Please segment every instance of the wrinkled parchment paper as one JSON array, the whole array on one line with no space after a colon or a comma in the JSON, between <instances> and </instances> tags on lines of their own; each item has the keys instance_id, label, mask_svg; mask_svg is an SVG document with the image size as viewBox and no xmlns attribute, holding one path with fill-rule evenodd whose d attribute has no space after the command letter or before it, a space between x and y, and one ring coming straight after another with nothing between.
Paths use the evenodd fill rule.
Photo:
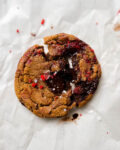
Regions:
<instances>
[{"instance_id":1,"label":"wrinkled parchment paper","mask_svg":"<svg viewBox=\"0 0 120 150\"><path fill-rule=\"evenodd\" d=\"M116 32L114 30L114 21L117 12L120 7L120 0L44 0L0 0L0 150L120 150L120 128L119 130L120 122L120 31ZM60 122L59 119L42 119L37 117L20 104L14 92L14 76L18 62L20 58L26 50L28 48L34 44L39 44L40 39L47 35L55 34L62 32L73 34L89 44L94 49L102 68L102 77L97 91L94 97L84 108L76 110L83 115L74 122ZM42 18L45 18L45 24L41 25ZM35 33L36 37L31 36L31 33ZM21 33L15 33L18 28ZM52 25L54 29L50 29Z\"/></svg>"}]
</instances>

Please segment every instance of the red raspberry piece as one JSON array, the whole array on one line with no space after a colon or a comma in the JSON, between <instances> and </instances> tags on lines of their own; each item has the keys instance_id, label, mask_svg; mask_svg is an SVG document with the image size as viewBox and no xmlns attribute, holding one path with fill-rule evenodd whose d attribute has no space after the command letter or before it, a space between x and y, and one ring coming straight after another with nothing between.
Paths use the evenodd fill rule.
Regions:
<instances>
[{"instance_id":1,"label":"red raspberry piece","mask_svg":"<svg viewBox=\"0 0 120 150\"><path fill-rule=\"evenodd\" d=\"M18 34L20 32L18 28L16 31Z\"/></svg>"},{"instance_id":2,"label":"red raspberry piece","mask_svg":"<svg viewBox=\"0 0 120 150\"><path fill-rule=\"evenodd\" d=\"M73 93L77 94L81 94L82 90L80 86L79 86L75 88L73 92Z\"/></svg>"},{"instance_id":3,"label":"red raspberry piece","mask_svg":"<svg viewBox=\"0 0 120 150\"><path fill-rule=\"evenodd\" d=\"M94 50L92 49L89 50L94 53Z\"/></svg>"},{"instance_id":4,"label":"red raspberry piece","mask_svg":"<svg viewBox=\"0 0 120 150\"><path fill-rule=\"evenodd\" d=\"M79 115L82 116L82 114Z\"/></svg>"},{"instance_id":5,"label":"red raspberry piece","mask_svg":"<svg viewBox=\"0 0 120 150\"><path fill-rule=\"evenodd\" d=\"M86 59L86 62L88 63L92 62L90 60Z\"/></svg>"},{"instance_id":6,"label":"red raspberry piece","mask_svg":"<svg viewBox=\"0 0 120 150\"><path fill-rule=\"evenodd\" d=\"M38 50L37 53L40 54L41 54L41 50Z\"/></svg>"},{"instance_id":7,"label":"red raspberry piece","mask_svg":"<svg viewBox=\"0 0 120 150\"><path fill-rule=\"evenodd\" d=\"M94 55L93 62L96 62L97 60L95 56Z\"/></svg>"},{"instance_id":8,"label":"red raspberry piece","mask_svg":"<svg viewBox=\"0 0 120 150\"><path fill-rule=\"evenodd\" d=\"M41 22L42 26L45 22L45 19L42 19Z\"/></svg>"},{"instance_id":9,"label":"red raspberry piece","mask_svg":"<svg viewBox=\"0 0 120 150\"><path fill-rule=\"evenodd\" d=\"M40 85L40 89L43 89L43 87L44 86Z\"/></svg>"},{"instance_id":10,"label":"red raspberry piece","mask_svg":"<svg viewBox=\"0 0 120 150\"><path fill-rule=\"evenodd\" d=\"M117 15L120 14L120 10L118 10Z\"/></svg>"},{"instance_id":11,"label":"red raspberry piece","mask_svg":"<svg viewBox=\"0 0 120 150\"><path fill-rule=\"evenodd\" d=\"M46 80L45 75L41 75L41 78L44 82Z\"/></svg>"},{"instance_id":12,"label":"red raspberry piece","mask_svg":"<svg viewBox=\"0 0 120 150\"><path fill-rule=\"evenodd\" d=\"M55 99L58 99L58 96L56 96Z\"/></svg>"},{"instance_id":13,"label":"red raspberry piece","mask_svg":"<svg viewBox=\"0 0 120 150\"><path fill-rule=\"evenodd\" d=\"M84 75L88 78L90 75L88 74Z\"/></svg>"},{"instance_id":14,"label":"red raspberry piece","mask_svg":"<svg viewBox=\"0 0 120 150\"><path fill-rule=\"evenodd\" d=\"M32 79L29 79L29 83L32 83Z\"/></svg>"},{"instance_id":15,"label":"red raspberry piece","mask_svg":"<svg viewBox=\"0 0 120 150\"><path fill-rule=\"evenodd\" d=\"M86 73L90 75L91 73L92 72L88 72Z\"/></svg>"},{"instance_id":16,"label":"red raspberry piece","mask_svg":"<svg viewBox=\"0 0 120 150\"><path fill-rule=\"evenodd\" d=\"M32 87L36 87L37 85L37 83L32 83Z\"/></svg>"}]
</instances>

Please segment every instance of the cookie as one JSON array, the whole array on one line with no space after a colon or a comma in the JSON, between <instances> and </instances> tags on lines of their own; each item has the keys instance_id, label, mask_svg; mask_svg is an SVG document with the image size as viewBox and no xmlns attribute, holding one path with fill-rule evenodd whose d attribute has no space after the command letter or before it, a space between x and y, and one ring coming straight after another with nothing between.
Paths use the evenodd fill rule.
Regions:
<instances>
[{"instance_id":1,"label":"cookie","mask_svg":"<svg viewBox=\"0 0 120 150\"><path fill-rule=\"evenodd\" d=\"M101 68L99 63L96 57L93 49L91 49L89 45L75 37L75 36L63 33L50 36L44 38L44 45L35 45L27 50L24 54L20 60L18 64L17 69L15 76L15 91L17 96L21 103L35 114L40 117L48 117L52 118L57 117L61 117L67 115L70 110L75 107L80 107L87 103L91 99L97 88L101 74Z\"/></svg>"}]
</instances>

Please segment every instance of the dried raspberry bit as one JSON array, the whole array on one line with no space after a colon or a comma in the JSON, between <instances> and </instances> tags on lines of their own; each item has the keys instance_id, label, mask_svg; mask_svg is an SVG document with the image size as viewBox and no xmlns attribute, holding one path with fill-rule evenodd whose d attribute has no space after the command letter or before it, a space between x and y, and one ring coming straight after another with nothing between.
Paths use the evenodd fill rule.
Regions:
<instances>
[{"instance_id":1,"label":"dried raspberry bit","mask_svg":"<svg viewBox=\"0 0 120 150\"><path fill-rule=\"evenodd\" d=\"M85 75L87 79L90 75L88 74L87 74Z\"/></svg>"},{"instance_id":2,"label":"dried raspberry bit","mask_svg":"<svg viewBox=\"0 0 120 150\"><path fill-rule=\"evenodd\" d=\"M43 51L39 50L37 52L38 54L42 54L40 53Z\"/></svg>"},{"instance_id":3,"label":"dried raspberry bit","mask_svg":"<svg viewBox=\"0 0 120 150\"><path fill-rule=\"evenodd\" d=\"M50 74L46 73L45 73L44 77L45 75L45 80L47 80L52 76Z\"/></svg>"},{"instance_id":4,"label":"dried raspberry bit","mask_svg":"<svg viewBox=\"0 0 120 150\"><path fill-rule=\"evenodd\" d=\"M90 81L91 81L91 78L89 76L87 80Z\"/></svg>"},{"instance_id":5,"label":"dried raspberry bit","mask_svg":"<svg viewBox=\"0 0 120 150\"><path fill-rule=\"evenodd\" d=\"M55 99L58 99L58 96L56 96Z\"/></svg>"},{"instance_id":6,"label":"dried raspberry bit","mask_svg":"<svg viewBox=\"0 0 120 150\"><path fill-rule=\"evenodd\" d=\"M9 53L12 53L12 50L9 50Z\"/></svg>"},{"instance_id":7,"label":"dried raspberry bit","mask_svg":"<svg viewBox=\"0 0 120 150\"><path fill-rule=\"evenodd\" d=\"M37 83L32 83L32 87L37 87Z\"/></svg>"},{"instance_id":8,"label":"dried raspberry bit","mask_svg":"<svg viewBox=\"0 0 120 150\"><path fill-rule=\"evenodd\" d=\"M79 41L71 42L68 41L66 47L68 49L72 48L79 49L80 47L79 43L77 42Z\"/></svg>"},{"instance_id":9,"label":"dried raspberry bit","mask_svg":"<svg viewBox=\"0 0 120 150\"><path fill-rule=\"evenodd\" d=\"M88 63L92 62L88 59L86 59L86 62Z\"/></svg>"},{"instance_id":10,"label":"dried raspberry bit","mask_svg":"<svg viewBox=\"0 0 120 150\"><path fill-rule=\"evenodd\" d=\"M92 49L89 50L94 53L94 50Z\"/></svg>"},{"instance_id":11,"label":"dried raspberry bit","mask_svg":"<svg viewBox=\"0 0 120 150\"><path fill-rule=\"evenodd\" d=\"M44 88L41 84L40 87L40 89L43 89Z\"/></svg>"},{"instance_id":12,"label":"dried raspberry bit","mask_svg":"<svg viewBox=\"0 0 120 150\"><path fill-rule=\"evenodd\" d=\"M42 19L41 21L41 25L43 25L45 23L45 19Z\"/></svg>"},{"instance_id":13,"label":"dried raspberry bit","mask_svg":"<svg viewBox=\"0 0 120 150\"><path fill-rule=\"evenodd\" d=\"M88 79L90 77L91 73L92 72L86 72L86 75L85 75Z\"/></svg>"},{"instance_id":14,"label":"dried raspberry bit","mask_svg":"<svg viewBox=\"0 0 120 150\"><path fill-rule=\"evenodd\" d=\"M82 116L82 114L79 115Z\"/></svg>"},{"instance_id":15,"label":"dried raspberry bit","mask_svg":"<svg viewBox=\"0 0 120 150\"><path fill-rule=\"evenodd\" d=\"M54 76L53 75L50 76L53 80Z\"/></svg>"},{"instance_id":16,"label":"dried raspberry bit","mask_svg":"<svg viewBox=\"0 0 120 150\"><path fill-rule=\"evenodd\" d=\"M16 31L18 34L20 32L18 28Z\"/></svg>"},{"instance_id":17,"label":"dried raspberry bit","mask_svg":"<svg viewBox=\"0 0 120 150\"><path fill-rule=\"evenodd\" d=\"M32 79L29 79L29 83L32 83Z\"/></svg>"},{"instance_id":18,"label":"dried raspberry bit","mask_svg":"<svg viewBox=\"0 0 120 150\"><path fill-rule=\"evenodd\" d=\"M57 72L56 72L52 75L55 76L56 76Z\"/></svg>"},{"instance_id":19,"label":"dried raspberry bit","mask_svg":"<svg viewBox=\"0 0 120 150\"><path fill-rule=\"evenodd\" d=\"M91 73L92 72L88 72L86 73L90 75Z\"/></svg>"},{"instance_id":20,"label":"dried raspberry bit","mask_svg":"<svg viewBox=\"0 0 120 150\"><path fill-rule=\"evenodd\" d=\"M95 56L94 55L93 62L96 62L97 60Z\"/></svg>"},{"instance_id":21,"label":"dried raspberry bit","mask_svg":"<svg viewBox=\"0 0 120 150\"><path fill-rule=\"evenodd\" d=\"M41 75L41 80L44 81L46 80L45 75Z\"/></svg>"},{"instance_id":22,"label":"dried raspberry bit","mask_svg":"<svg viewBox=\"0 0 120 150\"><path fill-rule=\"evenodd\" d=\"M120 10L118 10L117 15L119 15L120 14Z\"/></svg>"},{"instance_id":23,"label":"dried raspberry bit","mask_svg":"<svg viewBox=\"0 0 120 150\"><path fill-rule=\"evenodd\" d=\"M82 90L80 86L79 86L75 88L73 92L75 94L81 94L82 92Z\"/></svg>"},{"instance_id":24,"label":"dried raspberry bit","mask_svg":"<svg viewBox=\"0 0 120 150\"><path fill-rule=\"evenodd\" d=\"M27 62L27 64L29 64L33 61L29 59Z\"/></svg>"}]
</instances>

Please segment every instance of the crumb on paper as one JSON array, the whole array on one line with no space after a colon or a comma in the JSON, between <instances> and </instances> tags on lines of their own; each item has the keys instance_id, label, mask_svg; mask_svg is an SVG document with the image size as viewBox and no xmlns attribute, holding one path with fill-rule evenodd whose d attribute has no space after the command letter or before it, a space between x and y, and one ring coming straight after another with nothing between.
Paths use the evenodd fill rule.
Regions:
<instances>
[{"instance_id":1,"label":"crumb on paper","mask_svg":"<svg viewBox=\"0 0 120 150\"><path fill-rule=\"evenodd\" d=\"M108 134L109 134L108 130L107 133Z\"/></svg>"},{"instance_id":2,"label":"crumb on paper","mask_svg":"<svg viewBox=\"0 0 120 150\"><path fill-rule=\"evenodd\" d=\"M31 36L35 37L37 35L35 33L31 33Z\"/></svg>"},{"instance_id":3,"label":"crumb on paper","mask_svg":"<svg viewBox=\"0 0 120 150\"><path fill-rule=\"evenodd\" d=\"M12 53L12 50L9 50L9 53Z\"/></svg>"},{"instance_id":4,"label":"crumb on paper","mask_svg":"<svg viewBox=\"0 0 120 150\"><path fill-rule=\"evenodd\" d=\"M97 25L100 23L96 22L96 26Z\"/></svg>"},{"instance_id":5,"label":"crumb on paper","mask_svg":"<svg viewBox=\"0 0 120 150\"><path fill-rule=\"evenodd\" d=\"M113 24L113 30L116 31L120 31L120 9L117 13L117 14L114 19Z\"/></svg>"},{"instance_id":6,"label":"crumb on paper","mask_svg":"<svg viewBox=\"0 0 120 150\"><path fill-rule=\"evenodd\" d=\"M114 27L114 31L120 31L120 24L116 24Z\"/></svg>"},{"instance_id":7,"label":"crumb on paper","mask_svg":"<svg viewBox=\"0 0 120 150\"><path fill-rule=\"evenodd\" d=\"M51 27L52 30L54 28L52 24Z\"/></svg>"}]
</instances>

